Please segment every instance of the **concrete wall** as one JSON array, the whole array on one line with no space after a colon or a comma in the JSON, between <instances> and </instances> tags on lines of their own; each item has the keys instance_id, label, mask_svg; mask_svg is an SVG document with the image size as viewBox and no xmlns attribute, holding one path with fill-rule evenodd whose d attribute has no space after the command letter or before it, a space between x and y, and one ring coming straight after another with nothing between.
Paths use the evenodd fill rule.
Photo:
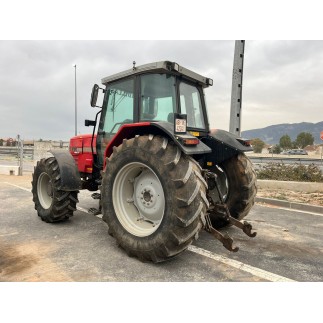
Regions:
<instances>
[{"instance_id":1,"label":"concrete wall","mask_svg":"<svg viewBox=\"0 0 323 323\"><path fill-rule=\"evenodd\" d=\"M51 141L35 141L34 144L34 158L33 158L35 162L43 158L47 158L51 156L53 156L47 151L54 149L61 149L68 150L69 148L69 142Z\"/></svg>"},{"instance_id":2,"label":"concrete wall","mask_svg":"<svg viewBox=\"0 0 323 323\"><path fill-rule=\"evenodd\" d=\"M9 175L16 175L16 177L19 173L19 166L11 165L0 165L0 174Z\"/></svg>"}]
</instances>

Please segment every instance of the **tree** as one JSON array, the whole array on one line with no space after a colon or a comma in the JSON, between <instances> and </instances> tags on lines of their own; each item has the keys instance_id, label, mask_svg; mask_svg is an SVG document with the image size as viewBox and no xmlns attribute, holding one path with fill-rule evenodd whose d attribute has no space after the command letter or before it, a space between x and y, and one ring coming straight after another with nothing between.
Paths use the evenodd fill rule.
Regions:
<instances>
[{"instance_id":1,"label":"tree","mask_svg":"<svg viewBox=\"0 0 323 323\"><path fill-rule=\"evenodd\" d=\"M274 147L273 145L272 152L272 153L276 154L280 154L281 150L281 146L279 145L275 145Z\"/></svg>"},{"instance_id":2,"label":"tree","mask_svg":"<svg viewBox=\"0 0 323 323\"><path fill-rule=\"evenodd\" d=\"M253 139L252 138L251 142L253 149L254 153L261 153L263 148L264 148L265 144L261 139L257 138Z\"/></svg>"},{"instance_id":3,"label":"tree","mask_svg":"<svg viewBox=\"0 0 323 323\"><path fill-rule=\"evenodd\" d=\"M286 134L284 135L280 138L279 145L282 149L291 149L292 147L292 143L291 139L289 135Z\"/></svg>"},{"instance_id":4,"label":"tree","mask_svg":"<svg viewBox=\"0 0 323 323\"><path fill-rule=\"evenodd\" d=\"M307 132L301 132L297 137L295 143L295 145L299 148L303 148L307 146L308 145L313 145L314 141L314 138L312 134Z\"/></svg>"}]
</instances>

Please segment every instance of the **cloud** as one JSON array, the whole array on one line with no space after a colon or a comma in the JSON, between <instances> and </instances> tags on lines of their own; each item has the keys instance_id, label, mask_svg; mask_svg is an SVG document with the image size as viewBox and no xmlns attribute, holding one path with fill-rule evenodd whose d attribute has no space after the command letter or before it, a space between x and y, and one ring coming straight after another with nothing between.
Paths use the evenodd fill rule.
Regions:
<instances>
[{"instance_id":1,"label":"cloud","mask_svg":"<svg viewBox=\"0 0 323 323\"><path fill-rule=\"evenodd\" d=\"M92 130L83 126L85 118L93 119L97 110L93 110L89 103L92 86L106 76L131 68L134 59L138 65L161 60L172 60L200 74L213 78L214 86L205 90L211 126L228 130L229 124L231 85L234 41L173 41L0 41L0 110L1 114L0 125L0 137L15 137L18 133L25 139L67 139L74 135L74 63L77 67L78 133L87 133ZM246 41L243 87L242 129L246 130L278 123L307 121L314 122L322 121L323 83L323 41Z\"/></svg>"}]
</instances>

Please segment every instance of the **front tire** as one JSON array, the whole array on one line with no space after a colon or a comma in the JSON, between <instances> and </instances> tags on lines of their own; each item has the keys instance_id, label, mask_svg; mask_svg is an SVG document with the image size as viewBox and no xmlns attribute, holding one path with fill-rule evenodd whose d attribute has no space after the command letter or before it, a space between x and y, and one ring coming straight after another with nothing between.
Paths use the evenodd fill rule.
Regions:
<instances>
[{"instance_id":1,"label":"front tire","mask_svg":"<svg viewBox=\"0 0 323 323\"><path fill-rule=\"evenodd\" d=\"M42 159L38 161L33 173L32 186L33 199L38 216L44 221L50 223L64 221L71 217L76 209L76 204L78 201L77 197L78 191L62 191L60 185L60 172L58 164L54 156L46 159Z\"/></svg>"},{"instance_id":2,"label":"front tire","mask_svg":"<svg viewBox=\"0 0 323 323\"><path fill-rule=\"evenodd\" d=\"M206 183L201 175L201 171L194 160L183 154L175 144L160 136L146 135L123 141L122 145L115 147L112 155L107 161L107 165L104 172L101 190L103 220L109 225L109 232L116 240L118 245L125 249L129 256L136 256L142 261L162 262L181 253L191 244L193 240L198 238L198 234L205 222L204 218L208 204L206 197Z\"/></svg>"}]
</instances>

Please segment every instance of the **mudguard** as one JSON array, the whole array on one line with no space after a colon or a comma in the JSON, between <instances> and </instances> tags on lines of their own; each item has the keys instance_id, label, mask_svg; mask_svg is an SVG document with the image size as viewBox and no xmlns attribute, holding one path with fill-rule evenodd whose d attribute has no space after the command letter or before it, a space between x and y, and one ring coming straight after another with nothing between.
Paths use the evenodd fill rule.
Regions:
<instances>
[{"instance_id":1,"label":"mudguard","mask_svg":"<svg viewBox=\"0 0 323 323\"><path fill-rule=\"evenodd\" d=\"M224 161L240 153L246 153L244 152L254 151L249 141L243 139L229 132L222 130L216 129L212 129L209 133L209 135L201 139L206 145L212 149L212 154L208 154L206 157L206 161L215 164L219 164Z\"/></svg>"},{"instance_id":2,"label":"mudguard","mask_svg":"<svg viewBox=\"0 0 323 323\"><path fill-rule=\"evenodd\" d=\"M82 189L81 178L77 167L74 160L69 151L63 150L50 150L49 152L54 156L58 163L60 172L61 190L68 191L76 191Z\"/></svg>"},{"instance_id":3,"label":"mudguard","mask_svg":"<svg viewBox=\"0 0 323 323\"><path fill-rule=\"evenodd\" d=\"M186 146L181 143L181 139L185 137L185 139L194 139L197 137L192 136L189 132L184 135L174 134L174 125L168 122L154 122L156 123L151 123L151 126L158 128L167 134L179 147L183 152L184 153L188 155L192 155L207 154L212 152L211 148L206 145L201 141L195 146Z\"/></svg>"},{"instance_id":4,"label":"mudguard","mask_svg":"<svg viewBox=\"0 0 323 323\"><path fill-rule=\"evenodd\" d=\"M105 157L109 157L113 151L113 146L117 146L121 144L124 139L129 139L135 137L135 135L149 135L147 134L160 135L165 136L171 139L182 151L184 153L188 155L194 155L207 154L212 152L211 148L210 148L205 144L201 141L196 145L192 146L188 146L184 145L181 141L182 137L194 139L197 138L188 133L184 135L180 135L174 134L174 127L172 123L166 122L139 122L141 123L126 124L121 127L116 134L111 140L107 146L105 150Z\"/></svg>"}]
</instances>

